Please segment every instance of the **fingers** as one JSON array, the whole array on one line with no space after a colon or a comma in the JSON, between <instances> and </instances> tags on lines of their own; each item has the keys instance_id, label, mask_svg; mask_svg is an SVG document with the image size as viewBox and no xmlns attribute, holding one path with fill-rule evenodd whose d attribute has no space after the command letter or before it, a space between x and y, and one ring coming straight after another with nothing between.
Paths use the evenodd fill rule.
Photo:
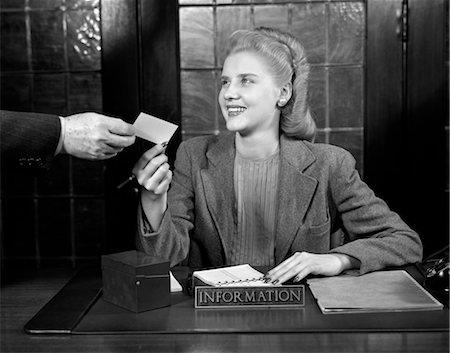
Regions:
<instances>
[{"instance_id":1,"label":"fingers","mask_svg":"<svg viewBox=\"0 0 450 353\"><path fill-rule=\"evenodd\" d=\"M104 125L106 129L106 143L111 146L118 148L122 148L127 147L131 145L135 142L135 131L134 126L118 118L112 118L103 116L99 116L104 119L103 120Z\"/></svg>"},{"instance_id":2,"label":"fingers","mask_svg":"<svg viewBox=\"0 0 450 353\"><path fill-rule=\"evenodd\" d=\"M143 154L142 156L135 165L133 169L133 173L136 177L138 183L155 196L160 196L167 192L168 189L172 180L172 172L168 163L167 164L168 158L163 152L165 151L165 147L160 145L155 145L155 146Z\"/></svg>"},{"instance_id":3,"label":"fingers","mask_svg":"<svg viewBox=\"0 0 450 353\"><path fill-rule=\"evenodd\" d=\"M299 281L311 273L312 269L308 260L308 253L298 252L271 270L266 274L267 282L270 282L274 284L281 284L294 277L295 276L297 281Z\"/></svg>"},{"instance_id":4,"label":"fingers","mask_svg":"<svg viewBox=\"0 0 450 353\"><path fill-rule=\"evenodd\" d=\"M112 158L118 155L119 151L120 153L122 149L118 151L102 152L104 151L91 154L85 154L82 158L89 160L94 161L104 160Z\"/></svg>"},{"instance_id":5,"label":"fingers","mask_svg":"<svg viewBox=\"0 0 450 353\"><path fill-rule=\"evenodd\" d=\"M296 259L301 253L295 253L295 254L268 272L266 276L270 277L270 278L274 277L278 278L290 268L295 265Z\"/></svg>"},{"instance_id":6,"label":"fingers","mask_svg":"<svg viewBox=\"0 0 450 353\"><path fill-rule=\"evenodd\" d=\"M87 117L91 117L92 121L90 123L91 127L94 132L92 138L97 139L97 143L103 143L113 147L114 148L124 148L132 145L135 141L135 129L132 125L118 118L114 118L96 113L85 113Z\"/></svg>"},{"instance_id":7,"label":"fingers","mask_svg":"<svg viewBox=\"0 0 450 353\"><path fill-rule=\"evenodd\" d=\"M85 156L83 156L87 159L94 160L103 160L108 159L114 157L118 155L118 153L122 152L124 148L122 147L115 147L102 143L98 143L98 144L90 146L86 146L85 151Z\"/></svg>"},{"instance_id":8,"label":"fingers","mask_svg":"<svg viewBox=\"0 0 450 353\"><path fill-rule=\"evenodd\" d=\"M105 121L108 129L112 134L124 136L134 137L135 133L135 129L134 129L133 125L130 124L118 118L105 117Z\"/></svg>"},{"instance_id":9,"label":"fingers","mask_svg":"<svg viewBox=\"0 0 450 353\"><path fill-rule=\"evenodd\" d=\"M135 130L133 126L119 119L111 118L108 124L108 131L109 131L107 143L115 147L123 147L121 148L127 147L131 145L135 142L136 137L135 136Z\"/></svg>"},{"instance_id":10,"label":"fingers","mask_svg":"<svg viewBox=\"0 0 450 353\"><path fill-rule=\"evenodd\" d=\"M95 155L106 155L117 154L121 152L124 148L125 147L118 147L112 146L104 143L100 143L96 146L93 146L93 151Z\"/></svg>"},{"instance_id":11,"label":"fingers","mask_svg":"<svg viewBox=\"0 0 450 353\"><path fill-rule=\"evenodd\" d=\"M167 181L170 179L171 182L171 172L168 163L164 163L159 166L155 171L154 166L149 163L147 169L147 174L142 175L138 178L138 182L146 189L156 194L162 194L165 190L164 186L167 185Z\"/></svg>"},{"instance_id":12,"label":"fingers","mask_svg":"<svg viewBox=\"0 0 450 353\"><path fill-rule=\"evenodd\" d=\"M122 148L122 149L131 145L135 142L135 136L125 136L117 135L109 133L105 141L106 144L114 148Z\"/></svg>"},{"instance_id":13,"label":"fingers","mask_svg":"<svg viewBox=\"0 0 450 353\"><path fill-rule=\"evenodd\" d=\"M152 161L156 156L161 154L165 151L165 147L161 145L155 145L150 149L143 154L139 160L138 160L133 169L133 174L135 174L140 170L144 169L150 161ZM154 161L155 164L159 161ZM167 156L166 159L164 162L167 161Z\"/></svg>"}]
</instances>

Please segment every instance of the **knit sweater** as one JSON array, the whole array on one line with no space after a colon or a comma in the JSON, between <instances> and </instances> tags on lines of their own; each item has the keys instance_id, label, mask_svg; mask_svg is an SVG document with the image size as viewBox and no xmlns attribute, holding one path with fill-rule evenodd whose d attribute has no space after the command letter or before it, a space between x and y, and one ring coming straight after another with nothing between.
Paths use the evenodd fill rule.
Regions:
<instances>
[{"instance_id":1,"label":"knit sweater","mask_svg":"<svg viewBox=\"0 0 450 353\"><path fill-rule=\"evenodd\" d=\"M256 266L274 266L275 233L276 221L276 206L279 166L279 150L274 154L266 158L257 160L245 159L237 152L235 160L234 185L236 200L237 228L232 239L232 244L229 257L232 264L249 263Z\"/></svg>"}]
</instances>

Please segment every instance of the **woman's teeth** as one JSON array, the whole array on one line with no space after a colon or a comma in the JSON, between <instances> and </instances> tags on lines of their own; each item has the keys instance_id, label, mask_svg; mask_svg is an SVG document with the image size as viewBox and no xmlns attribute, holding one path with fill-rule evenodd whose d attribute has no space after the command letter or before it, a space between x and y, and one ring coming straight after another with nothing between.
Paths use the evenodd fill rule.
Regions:
<instances>
[{"instance_id":1,"label":"woman's teeth","mask_svg":"<svg viewBox=\"0 0 450 353\"><path fill-rule=\"evenodd\" d=\"M235 116L240 114L246 110L246 108L242 107L229 107L227 108L228 112L228 115L231 116Z\"/></svg>"}]
</instances>

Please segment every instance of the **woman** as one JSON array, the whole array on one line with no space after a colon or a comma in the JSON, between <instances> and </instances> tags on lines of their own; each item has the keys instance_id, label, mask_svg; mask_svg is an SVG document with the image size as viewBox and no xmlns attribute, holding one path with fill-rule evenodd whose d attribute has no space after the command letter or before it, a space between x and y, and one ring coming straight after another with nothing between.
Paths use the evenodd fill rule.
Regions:
<instances>
[{"instance_id":1,"label":"woman","mask_svg":"<svg viewBox=\"0 0 450 353\"><path fill-rule=\"evenodd\" d=\"M148 253L169 258L173 266L187 258L189 266L195 268L248 263L255 266L264 265L273 268L266 275L268 281L282 283L293 277L297 282L309 274L333 276L349 269L359 269L360 274L390 266L398 266L422 260L422 248L420 238L361 181L351 154L335 146L313 143L315 127L307 106L307 83L309 68L301 44L289 34L268 28L260 28L252 31L236 31L231 38L231 50L223 65L219 102L229 133L223 135L193 138L181 144L177 153L173 178L161 146L156 146L145 153L137 163L133 171L143 188L138 218L138 248Z\"/></svg>"}]
</instances>

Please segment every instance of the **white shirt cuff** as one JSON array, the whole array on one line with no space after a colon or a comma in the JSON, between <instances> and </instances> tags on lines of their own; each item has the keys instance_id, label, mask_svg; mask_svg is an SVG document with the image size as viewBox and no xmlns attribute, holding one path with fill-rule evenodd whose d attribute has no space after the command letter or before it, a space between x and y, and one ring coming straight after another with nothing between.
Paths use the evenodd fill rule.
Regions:
<instances>
[{"instance_id":1,"label":"white shirt cuff","mask_svg":"<svg viewBox=\"0 0 450 353\"><path fill-rule=\"evenodd\" d=\"M61 131L59 140L55 153L55 155L58 155L60 153L61 153L64 141L65 135L65 119L61 117L59 117L61 124Z\"/></svg>"}]
</instances>

